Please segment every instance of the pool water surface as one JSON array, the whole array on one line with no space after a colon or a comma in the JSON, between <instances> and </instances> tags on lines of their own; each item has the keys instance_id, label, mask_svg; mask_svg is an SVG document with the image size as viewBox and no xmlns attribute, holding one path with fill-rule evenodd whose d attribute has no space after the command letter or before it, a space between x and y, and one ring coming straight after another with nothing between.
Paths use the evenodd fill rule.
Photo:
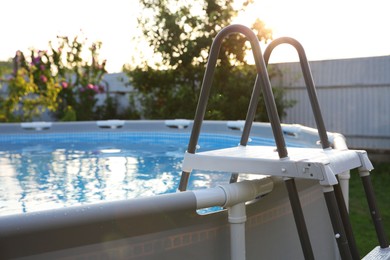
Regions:
<instances>
[{"instance_id":1,"label":"pool water surface","mask_svg":"<svg viewBox=\"0 0 390 260\"><path fill-rule=\"evenodd\" d=\"M182 159L188 144L189 134L149 133L77 133L72 134L49 134L41 135L25 134L0 136L0 215L4 215L64 207L75 205L134 198L176 192L180 180ZM230 177L227 173L216 173L194 172L191 177L188 189L196 189L212 187L222 183L227 183ZM201 136L199 143L201 151L236 146L241 138L237 136L229 136L206 134ZM273 140L254 138L252 144L274 145Z\"/></svg>"}]
</instances>

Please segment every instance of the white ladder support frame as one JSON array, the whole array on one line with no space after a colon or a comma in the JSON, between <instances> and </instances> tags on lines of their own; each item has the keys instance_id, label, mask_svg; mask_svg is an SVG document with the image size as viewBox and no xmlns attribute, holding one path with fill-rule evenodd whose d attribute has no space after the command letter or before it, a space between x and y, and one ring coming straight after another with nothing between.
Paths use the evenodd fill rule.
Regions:
<instances>
[{"instance_id":1,"label":"white ladder support frame","mask_svg":"<svg viewBox=\"0 0 390 260\"><path fill-rule=\"evenodd\" d=\"M262 146L239 146L230 148L216 150L196 153L194 154L186 152L184 156L182 167L183 171L201 170L225 172L229 173L233 172L264 175L268 175L293 178L311 179L318 180L322 186L332 186L338 183L336 176L337 175L355 168L371 171L373 167L366 152L362 150L343 150L312 148L289 148L289 157L280 159L274 147Z\"/></svg>"}]
</instances>

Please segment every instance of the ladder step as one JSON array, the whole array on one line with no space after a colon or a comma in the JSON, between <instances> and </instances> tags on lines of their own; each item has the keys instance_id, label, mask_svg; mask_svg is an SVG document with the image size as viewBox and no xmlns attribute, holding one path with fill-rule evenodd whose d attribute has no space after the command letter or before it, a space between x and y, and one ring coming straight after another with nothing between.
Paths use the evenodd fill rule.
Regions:
<instances>
[{"instance_id":1,"label":"ladder step","mask_svg":"<svg viewBox=\"0 0 390 260\"><path fill-rule=\"evenodd\" d=\"M362 260L390 260L390 247L384 248L379 247L381 246L376 246L371 252L365 256Z\"/></svg>"},{"instance_id":2,"label":"ladder step","mask_svg":"<svg viewBox=\"0 0 390 260\"><path fill-rule=\"evenodd\" d=\"M239 146L230 148L216 150L196 153L186 153L184 157L182 169L189 172L195 169L200 170L245 173L309 179L319 180L321 185L334 185L338 183L336 175L355 168L362 167L367 167L371 169L372 165L366 165L366 159L367 155L365 151L355 150L338 150L315 148L289 148L289 157L280 159L275 148L268 146Z\"/></svg>"}]
</instances>

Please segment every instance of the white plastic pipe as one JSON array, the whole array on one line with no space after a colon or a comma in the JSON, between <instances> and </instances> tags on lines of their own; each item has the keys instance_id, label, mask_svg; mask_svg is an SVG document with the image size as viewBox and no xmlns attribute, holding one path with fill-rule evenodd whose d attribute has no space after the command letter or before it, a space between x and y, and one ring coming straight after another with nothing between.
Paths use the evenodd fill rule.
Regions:
<instances>
[{"instance_id":1,"label":"white plastic pipe","mask_svg":"<svg viewBox=\"0 0 390 260\"><path fill-rule=\"evenodd\" d=\"M217 206L230 207L237 204L242 202L246 202L254 199L259 196L266 194L272 191L273 187L273 182L271 178L267 177L266 178L254 180L248 180L231 184L221 185L215 188L196 190L192 191L196 197L197 203L197 209L208 208L208 207Z\"/></svg>"},{"instance_id":2,"label":"white plastic pipe","mask_svg":"<svg viewBox=\"0 0 390 260\"><path fill-rule=\"evenodd\" d=\"M246 252L245 231L246 213L245 202L243 202L233 206L228 209L228 217L230 225L231 259L234 260L239 260L246 259Z\"/></svg>"},{"instance_id":3,"label":"white plastic pipe","mask_svg":"<svg viewBox=\"0 0 390 260\"><path fill-rule=\"evenodd\" d=\"M222 206L228 208L228 218L230 225L231 257L232 260L244 260L246 256L245 235L246 209L245 202L252 200L273 190L273 182L271 178L267 177L262 179L256 180L244 181L220 186L210 189L192 191L196 197L198 209L214 206Z\"/></svg>"}]
</instances>

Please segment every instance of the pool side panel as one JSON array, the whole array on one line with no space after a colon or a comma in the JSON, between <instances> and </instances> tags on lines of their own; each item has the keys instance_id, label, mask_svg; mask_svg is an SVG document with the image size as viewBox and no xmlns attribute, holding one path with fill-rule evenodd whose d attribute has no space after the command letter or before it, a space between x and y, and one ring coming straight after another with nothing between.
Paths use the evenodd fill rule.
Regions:
<instances>
[{"instance_id":1,"label":"pool side panel","mask_svg":"<svg viewBox=\"0 0 390 260\"><path fill-rule=\"evenodd\" d=\"M52 251L121 239L131 236L140 236L151 233L160 232L180 227L182 228L192 224L189 220L195 215L196 199L192 192L185 193L161 195L153 197L102 203L51 210L31 213L12 215L0 217L0 259L6 259L31 255Z\"/></svg>"},{"instance_id":2,"label":"pool side panel","mask_svg":"<svg viewBox=\"0 0 390 260\"><path fill-rule=\"evenodd\" d=\"M65 210L54 210L46 213L45 217L31 214L12 216L0 219L0 258L5 259L20 257L24 259L152 259L161 260L192 259L230 259L229 229L226 211L202 216L195 214L194 198L192 192L158 196L148 199L140 199L110 203L104 206L101 214L99 208L102 204L92 205L85 209L85 213L78 212L82 207L69 208L68 213L75 213L69 217L62 216ZM247 244L247 259L302 259L303 257L286 190L281 179L276 178L273 191L258 201L247 206L246 238ZM311 181L298 181L297 184L316 259L336 259L335 242L321 187L318 183Z\"/></svg>"}]
</instances>

